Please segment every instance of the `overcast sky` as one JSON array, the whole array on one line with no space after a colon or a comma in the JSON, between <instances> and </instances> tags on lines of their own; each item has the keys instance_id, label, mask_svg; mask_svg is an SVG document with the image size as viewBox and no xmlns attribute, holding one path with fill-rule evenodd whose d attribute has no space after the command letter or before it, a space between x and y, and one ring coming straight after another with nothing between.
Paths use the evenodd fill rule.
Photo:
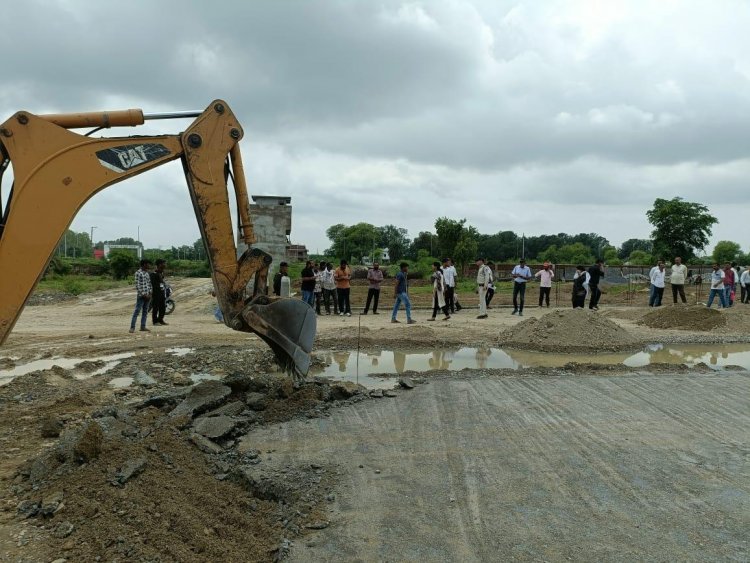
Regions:
<instances>
[{"instance_id":1,"label":"overcast sky","mask_svg":"<svg viewBox=\"0 0 750 563\"><path fill-rule=\"evenodd\" d=\"M292 239L316 252L329 246L324 230L333 223L393 224L407 228L411 236L432 228L438 216L465 218L485 234L509 229L530 234L598 232L616 243L651 233L644 214L656 198L679 196L706 204L719 220L711 242L730 238L748 250L748 192L750 169L750 3L743 1L432 0L421 2L331 0L327 1L207 2L129 0L125 2L0 0L5 25L1 36L0 122L21 108L36 113L141 107L147 112L202 109L215 97L227 100L246 130L242 145L250 193L290 195L294 209ZM200 236L178 162L102 191L84 206L71 227L86 232L96 225L96 240L139 235L147 247L190 244ZM187 124L160 122L145 133L175 132Z\"/></svg>"}]
</instances>

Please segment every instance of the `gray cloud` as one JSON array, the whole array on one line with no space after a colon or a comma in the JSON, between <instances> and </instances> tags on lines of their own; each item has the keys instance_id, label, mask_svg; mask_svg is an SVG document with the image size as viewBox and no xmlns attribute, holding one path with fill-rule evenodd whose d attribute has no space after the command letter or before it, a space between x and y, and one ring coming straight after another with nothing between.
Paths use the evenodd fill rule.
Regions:
<instances>
[{"instance_id":1,"label":"gray cloud","mask_svg":"<svg viewBox=\"0 0 750 563\"><path fill-rule=\"evenodd\" d=\"M716 238L734 238L746 245L733 225L741 216L750 162L745 152L750 140L750 12L741 1L604 3L566 0L382 2L259 2L201 3L132 1L120 8L109 3L68 0L54 3L8 0L3 9L10 22L0 40L4 56L0 103L2 117L22 108L36 113L140 106L149 111L203 108L215 96L227 99L244 124L248 183L252 192L292 194L295 211L293 238L321 250L327 246L324 231L330 223L368 221L406 226L412 234L429 228L439 215L463 216L485 233L510 228L529 233L576 231L585 211L587 231L598 231L615 241L649 233L644 213L656 197L682 196L708 204L720 220ZM139 223L147 245L190 244L198 235L178 164L104 191L84 207L73 225L83 231L95 224L102 239L129 235ZM178 124L150 125L145 131L176 130Z\"/></svg>"}]
</instances>

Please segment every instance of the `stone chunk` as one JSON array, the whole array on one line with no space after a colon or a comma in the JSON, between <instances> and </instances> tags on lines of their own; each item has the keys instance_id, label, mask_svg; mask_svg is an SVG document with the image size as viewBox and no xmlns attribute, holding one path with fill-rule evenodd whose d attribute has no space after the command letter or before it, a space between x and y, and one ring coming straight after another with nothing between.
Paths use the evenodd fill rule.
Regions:
<instances>
[{"instance_id":1,"label":"stone chunk","mask_svg":"<svg viewBox=\"0 0 750 563\"><path fill-rule=\"evenodd\" d=\"M122 486L131 479L139 475L145 470L147 463L147 459L142 457L136 459L128 460L123 466L115 475L113 480L111 481L113 485Z\"/></svg>"},{"instance_id":2,"label":"stone chunk","mask_svg":"<svg viewBox=\"0 0 750 563\"><path fill-rule=\"evenodd\" d=\"M398 396L398 395L395 391L391 390L385 390L383 394L384 394L384 398L385 397L393 398Z\"/></svg>"},{"instance_id":3,"label":"stone chunk","mask_svg":"<svg viewBox=\"0 0 750 563\"><path fill-rule=\"evenodd\" d=\"M202 417L196 420L194 424L194 430L199 434L210 439L219 439L231 433L239 423L228 416L222 416L212 417Z\"/></svg>"},{"instance_id":4,"label":"stone chunk","mask_svg":"<svg viewBox=\"0 0 750 563\"><path fill-rule=\"evenodd\" d=\"M210 440L194 432L190 437L191 442L200 450L205 453L210 454L218 454L223 452L223 448L217 444Z\"/></svg>"},{"instance_id":5,"label":"stone chunk","mask_svg":"<svg viewBox=\"0 0 750 563\"><path fill-rule=\"evenodd\" d=\"M234 393L246 392L250 391L259 392L267 391L268 387L267 382L248 374L238 373L233 373L223 379L222 383L230 387Z\"/></svg>"},{"instance_id":6,"label":"stone chunk","mask_svg":"<svg viewBox=\"0 0 750 563\"><path fill-rule=\"evenodd\" d=\"M222 416L235 416L241 414L245 409L245 404L240 401L233 401L222 406L203 415L207 417Z\"/></svg>"},{"instance_id":7,"label":"stone chunk","mask_svg":"<svg viewBox=\"0 0 750 563\"><path fill-rule=\"evenodd\" d=\"M330 389L331 391L331 398L334 400L340 400L347 399L353 396L361 393L366 390L363 386L349 381L337 381L331 383Z\"/></svg>"},{"instance_id":8,"label":"stone chunk","mask_svg":"<svg viewBox=\"0 0 750 563\"><path fill-rule=\"evenodd\" d=\"M407 389L414 389L415 386L410 377L404 376L402 376L404 377L399 378L399 385L404 388Z\"/></svg>"},{"instance_id":9,"label":"stone chunk","mask_svg":"<svg viewBox=\"0 0 750 563\"><path fill-rule=\"evenodd\" d=\"M384 395L382 390L378 389L374 389L369 392L369 396L373 398L383 398Z\"/></svg>"},{"instance_id":10,"label":"stone chunk","mask_svg":"<svg viewBox=\"0 0 750 563\"><path fill-rule=\"evenodd\" d=\"M145 372L141 370L137 370L135 375L133 379L133 383L138 386L145 387L152 387L157 385L157 381L152 377Z\"/></svg>"},{"instance_id":11,"label":"stone chunk","mask_svg":"<svg viewBox=\"0 0 750 563\"><path fill-rule=\"evenodd\" d=\"M248 392L245 396L245 402L249 408L255 411L261 411L266 409L267 403L267 398L265 394L257 392Z\"/></svg>"},{"instance_id":12,"label":"stone chunk","mask_svg":"<svg viewBox=\"0 0 750 563\"><path fill-rule=\"evenodd\" d=\"M49 415L45 416L42 422L40 431L41 437L46 438L55 438L59 436L63 427L62 422L57 418L53 416Z\"/></svg>"},{"instance_id":13,"label":"stone chunk","mask_svg":"<svg viewBox=\"0 0 750 563\"><path fill-rule=\"evenodd\" d=\"M178 417L184 415L189 415L193 417L215 408L221 405L231 393L230 387L224 385L218 381L204 381L192 388L184 400L171 411L170 417Z\"/></svg>"}]
</instances>

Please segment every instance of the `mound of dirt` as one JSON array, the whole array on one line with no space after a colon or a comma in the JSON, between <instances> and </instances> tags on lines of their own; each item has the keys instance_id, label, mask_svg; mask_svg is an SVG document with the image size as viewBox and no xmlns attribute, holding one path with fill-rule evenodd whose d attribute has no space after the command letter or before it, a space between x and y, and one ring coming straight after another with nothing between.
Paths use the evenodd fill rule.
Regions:
<instances>
[{"instance_id":1,"label":"mound of dirt","mask_svg":"<svg viewBox=\"0 0 750 563\"><path fill-rule=\"evenodd\" d=\"M539 319L529 318L502 334L500 340L502 344L510 347L550 352L587 352L616 351L636 348L641 344L640 340L612 321L595 312L584 309L569 309L550 312Z\"/></svg>"},{"instance_id":2,"label":"mound of dirt","mask_svg":"<svg viewBox=\"0 0 750 563\"><path fill-rule=\"evenodd\" d=\"M696 306L674 307L661 307L648 312L638 323L653 328L697 331L710 331L718 327L726 327L726 318L717 310L707 308L701 305Z\"/></svg>"}]
</instances>

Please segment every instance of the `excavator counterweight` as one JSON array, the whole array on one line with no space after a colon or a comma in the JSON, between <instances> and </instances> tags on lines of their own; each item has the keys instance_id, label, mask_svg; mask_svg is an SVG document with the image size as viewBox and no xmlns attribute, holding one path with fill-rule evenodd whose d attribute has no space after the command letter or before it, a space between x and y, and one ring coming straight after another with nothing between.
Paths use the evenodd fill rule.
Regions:
<instances>
[{"instance_id":1,"label":"excavator counterweight","mask_svg":"<svg viewBox=\"0 0 750 563\"><path fill-rule=\"evenodd\" d=\"M305 302L266 296L271 256L253 246L255 240L239 144L244 132L225 101L215 99L205 111L162 114L144 114L140 109L72 114L36 115L22 110L0 125L0 181L9 164L13 166L14 182L0 215L0 272L14 271L14 276L0 275L0 345L5 341L51 259L60 239L83 204L102 189L176 159L181 159L198 226L207 249L215 291L226 325L235 330L256 333L273 349L281 366L301 376L307 373L316 327L315 313ZM179 135L118 137L91 137L78 134L67 129L139 126L149 119L180 118L196 117L189 127ZM240 237L250 247L238 258L231 218L228 180L231 170L238 213Z\"/></svg>"}]
</instances>

